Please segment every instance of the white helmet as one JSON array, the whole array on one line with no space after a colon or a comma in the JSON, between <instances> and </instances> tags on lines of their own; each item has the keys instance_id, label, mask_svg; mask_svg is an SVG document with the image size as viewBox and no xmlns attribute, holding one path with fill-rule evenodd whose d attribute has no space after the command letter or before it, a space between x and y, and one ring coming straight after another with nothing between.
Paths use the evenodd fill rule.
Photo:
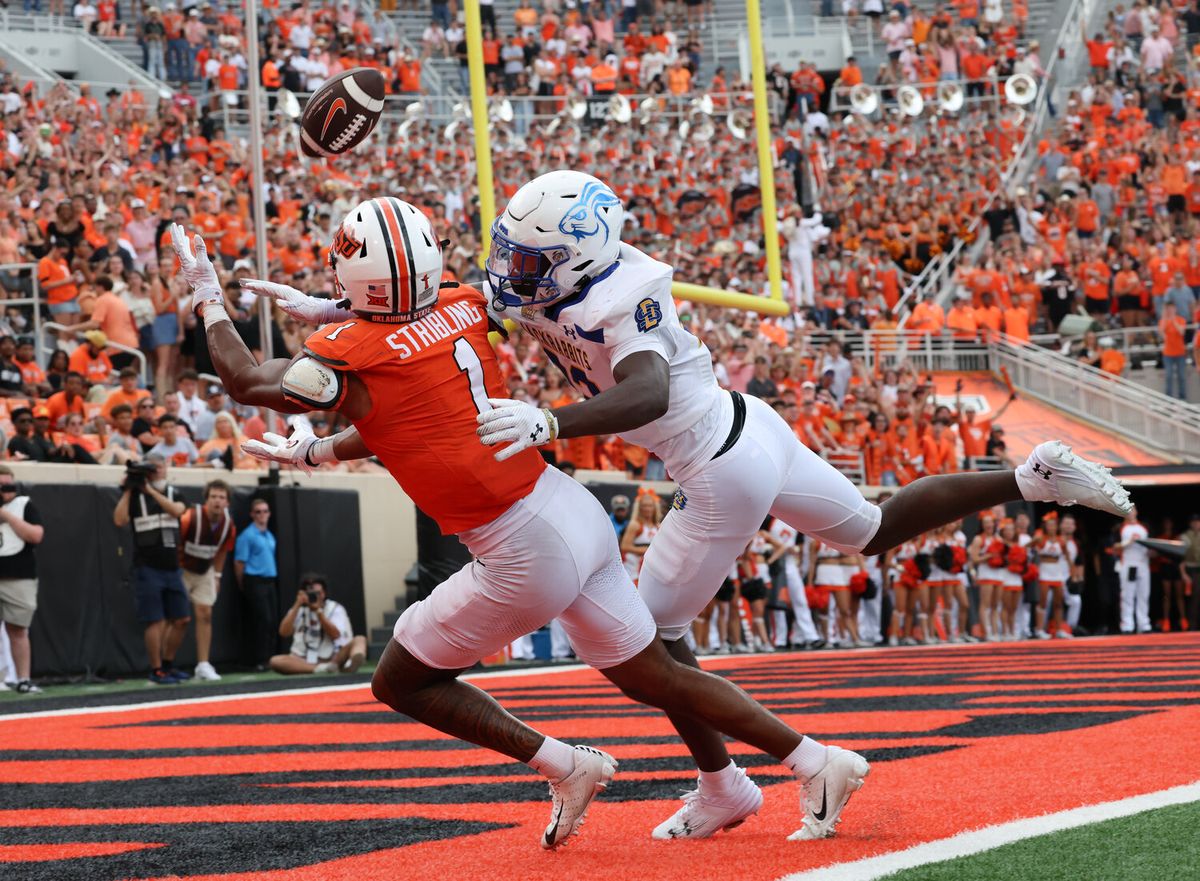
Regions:
<instances>
[{"instance_id":1,"label":"white helmet","mask_svg":"<svg viewBox=\"0 0 1200 881\"><path fill-rule=\"evenodd\" d=\"M608 185L590 175L572 170L558 170L539 176L519 189L491 228L492 244L486 267L495 308L549 305L570 295L618 260L624 211L620 200Z\"/></svg>"},{"instance_id":2,"label":"white helmet","mask_svg":"<svg viewBox=\"0 0 1200 881\"><path fill-rule=\"evenodd\" d=\"M370 321L399 323L414 320L426 314L436 305L443 269L441 248L427 217L414 206L395 197L381 197L362 202L350 211L336 232L328 257L330 266L334 271L338 298L349 299L349 308L361 317Z\"/></svg>"}]
</instances>

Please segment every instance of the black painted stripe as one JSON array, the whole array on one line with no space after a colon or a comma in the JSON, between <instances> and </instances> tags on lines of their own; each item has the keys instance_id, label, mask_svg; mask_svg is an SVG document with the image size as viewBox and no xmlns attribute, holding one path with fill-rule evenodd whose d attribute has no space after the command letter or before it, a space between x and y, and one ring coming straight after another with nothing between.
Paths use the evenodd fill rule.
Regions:
<instances>
[{"instance_id":1,"label":"black painted stripe","mask_svg":"<svg viewBox=\"0 0 1200 881\"><path fill-rule=\"evenodd\" d=\"M379 200L373 199L370 204L374 211L388 246L386 249L392 278L392 295L393 311L398 311L398 300L399 296L398 273L395 255L395 243L391 240L391 235L379 204Z\"/></svg>"},{"instance_id":2,"label":"black painted stripe","mask_svg":"<svg viewBox=\"0 0 1200 881\"><path fill-rule=\"evenodd\" d=\"M388 197L396 214L401 233L404 239L405 253L409 269L409 284L410 290L409 309L414 312L417 308L416 295L416 288L415 257L407 228L402 215L403 205L397 197Z\"/></svg>"}]
</instances>

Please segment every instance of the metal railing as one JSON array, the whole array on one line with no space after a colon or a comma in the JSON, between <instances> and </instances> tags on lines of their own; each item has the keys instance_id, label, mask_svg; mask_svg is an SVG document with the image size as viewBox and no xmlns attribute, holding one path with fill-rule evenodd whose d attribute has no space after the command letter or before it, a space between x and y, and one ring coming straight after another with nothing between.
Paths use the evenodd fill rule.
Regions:
<instances>
[{"instance_id":1,"label":"metal railing","mask_svg":"<svg viewBox=\"0 0 1200 881\"><path fill-rule=\"evenodd\" d=\"M141 364L140 373L144 385L149 385L150 375L148 369L148 361L144 353L136 348L123 345L109 340L106 348L111 348L134 356ZM74 334L78 337L82 335L74 327L54 322L46 322L41 325L41 329L62 334ZM36 345L40 348L43 344L40 333Z\"/></svg>"},{"instance_id":2,"label":"metal railing","mask_svg":"<svg viewBox=\"0 0 1200 881\"><path fill-rule=\"evenodd\" d=\"M945 371L986 371L990 369L990 357L988 345L980 340L956 338L949 333L937 335L922 331L890 330L872 330L839 336L847 354L861 357L868 368L880 371L898 368L906 363L920 372Z\"/></svg>"},{"instance_id":3,"label":"metal railing","mask_svg":"<svg viewBox=\"0 0 1200 881\"><path fill-rule=\"evenodd\" d=\"M1068 413L1130 438L1138 443L1174 457L1195 460L1200 454L1200 408L1166 396L1138 384L1050 351L1002 336L989 344L993 369L1006 368L1015 386L1024 393L1040 399Z\"/></svg>"},{"instance_id":4,"label":"metal railing","mask_svg":"<svg viewBox=\"0 0 1200 881\"><path fill-rule=\"evenodd\" d=\"M987 202L980 210L969 230L987 230L983 217L1001 195L1008 192L1015 179L1026 174L1037 153L1029 149L1043 128L1049 113L1051 94L1057 87L1053 77L1059 69L1073 70L1083 49L1082 40L1078 38L1082 26L1090 17L1095 0L1072 0L1055 40L1047 41L1049 45L1064 47L1064 58L1060 60L1057 52L1052 52L1049 61L1045 66L1045 76L1039 84L1039 91L1031 121L1025 130L1025 135L998 187L990 194ZM943 300L950 292L952 274L964 249L975 244L981 237L974 237L969 244L968 237L959 237L952 249L929 263L911 286L906 289L895 309L902 327L909 316L901 313L902 308L920 300L926 290L939 291Z\"/></svg>"},{"instance_id":5,"label":"metal railing","mask_svg":"<svg viewBox=\"0 0 1200 881\"><path fill-rule=\"evenodd\" d=\"M1138 362L1161 361L1163 338L1157 327L1153 326L1113 328L1104 327L1094 331L1097 341L1107 339L1112 341L1114 348L1125 356L1127 363L1132 365ZM1069 334L1054 333L1032 335L1030 341L1034 344L1070 356L1076 349L1075 345L1083 340L1083 333ZM1186 325L1185 332L1200 332L1200 323Z\"/></svg>"},{"instance_id":6,"label":"metal railing","mask_svg":"<svg viewBox=\"0 0 1200 881\"><path fill-rule=\"evenodd\" d=\"M28 307L30 325L34 333L36 357L40 365L44 366L40 350L36 350L42 335L42 319L40 307L41 295L37 269L38 263L22 263L0 264L0 284L9 290L17 288L28 296L6 299L1 302L5 310L11 307Z\"/></svg>"}]
</instances>

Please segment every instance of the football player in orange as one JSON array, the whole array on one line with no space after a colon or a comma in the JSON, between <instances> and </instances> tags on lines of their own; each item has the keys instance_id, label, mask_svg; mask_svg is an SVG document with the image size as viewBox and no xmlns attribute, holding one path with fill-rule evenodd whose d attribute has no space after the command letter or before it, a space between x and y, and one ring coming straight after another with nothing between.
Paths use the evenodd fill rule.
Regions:
<instances>
[{"instance_id":1,"label":"football player in orange","mask_svg":"<svg viewBox=\"0 0 1200 881\"><path fill-rule=\"evenodd\" d=\"M582 485L546 464L536 449L522 449L502 464L479 442L477 417L503 389L495 356L489 344L484 295L470 286L442 282L441 247L423 213L397 198L376 198L354 207L338 229L329 255L338 294L348 302L350 318L312 333L297 357L257 363L228 320L221 287L200 236L194 236L195 253L181 226L172 226L172 241L193 294L193 307L205 323L212 359L228 393L238 402L287 412L338 411L349 418L358 431L320 440L307 433L246 444L252 454L308 469L322 462L376 455L417 505L437 521L445 533L456 533L476 559L402 614L374 675L373 693L390 707L449 735L490 748L529 765L549 779L553 806L541 845L553 849L578 830L591 799L608 785L617 764L610 755L588 746L570 746L536 731L507 713L488 694L456 678L478 661L557 616L580 657L601 671L629 697L711 726L775 756L804 782L841 751L798 734L730 682L673 660L658 637L655 624L622 564L611 523L600 504ZM817 820L834 819L862 780L831 790ZM756 804L740 806L741 814L756 813L762 802L755 786ZM247 287L263 291L283 287L255 281Z\"/></svg>"}]
</instances>

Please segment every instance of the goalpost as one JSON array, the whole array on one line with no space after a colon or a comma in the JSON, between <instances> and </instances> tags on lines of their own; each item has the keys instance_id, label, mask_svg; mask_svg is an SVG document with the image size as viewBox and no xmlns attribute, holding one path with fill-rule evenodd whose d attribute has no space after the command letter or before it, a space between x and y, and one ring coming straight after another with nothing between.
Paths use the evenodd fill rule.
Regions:
<instances>
[{"instance_id":1,"label":"goalpost","mask_svg":"<svg viewBox=\"0 0 1200 881\"><path fill-rule=\"evenodd\" d=\"M672 294L680 299L774 315L787 315L791 308L782 298L782 278L776 216L776 207L759 0L746 0L751 62L762 221L770 291L770 296L759 296L676 281L672 286ZM490 220L496 216L494 183L489 130L488 100L482 50L482 27L478 0L465 0L466 36L481 222L481 263L490 251Z\"/></svg>"}]
</instances>

